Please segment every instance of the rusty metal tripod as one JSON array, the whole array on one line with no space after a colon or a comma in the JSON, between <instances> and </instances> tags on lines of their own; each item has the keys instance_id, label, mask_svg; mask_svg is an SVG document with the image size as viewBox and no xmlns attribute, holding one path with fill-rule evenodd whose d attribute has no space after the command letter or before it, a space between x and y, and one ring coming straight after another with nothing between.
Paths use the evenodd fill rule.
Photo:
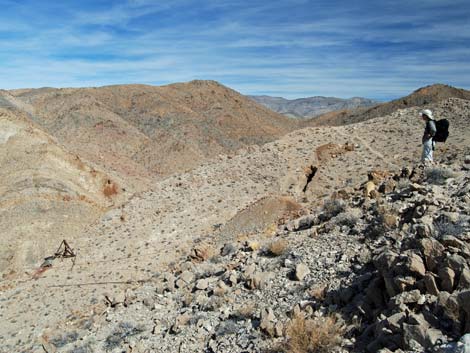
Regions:
<instances>
[{"instance_id":1,"label":"rusty metal tripod","mask_svg":"<svg viewBox=\"0 0 470 353\"><path fill-rule=\"evenodd\" d=\"M69 245L66 240L63 240L60 245L59 247L54 254L54 257L57 258L67 258L76 257L76 255L73 250Z\"/></svg>"}]
</instances>

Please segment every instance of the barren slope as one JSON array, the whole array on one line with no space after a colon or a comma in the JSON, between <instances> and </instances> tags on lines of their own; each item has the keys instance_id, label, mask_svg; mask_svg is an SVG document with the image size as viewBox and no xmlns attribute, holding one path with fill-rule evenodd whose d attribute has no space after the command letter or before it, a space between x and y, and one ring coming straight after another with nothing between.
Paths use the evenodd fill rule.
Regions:
<instances>
[{"instance_id":1,"label":"barren slope","mask_svg":"<svg viewBox=\"0 0 470 353\"><path fill-rule=\"evenodd\" d=\"M58 245L63 238L74 239L79 236L84 224L88 224L100 217L104 210L125 197L116 183L106 175L86 165L78 156L72 155L58 146L55 140L31 124L27 116L0 108L0 189L0 272L3 274L21 271L25 265L31 266L46 256L52 247Z\"/></svg>"},{"instance_id":2,"label":"barren slope","mask_svg":"<svg viewBox=\"0 0 470 353\"><path fill-rule=\"evenodd\" d=\"M212 81L193 81L189 83L159 87L140 85L111 86L98 88L21 90L9 92L15 99L32 106L34 110L33 119L72 151L110 172L114 172L134 181L134 188L154 175L164 176L179 171L187 171L209 158L234 151L244 146L264 143L276 139L296 127L295 123L280 115L274 113L232 90Z\"/></svg>"},{"instance_id":3,"label":"barren slope","mask_svg":"<svg viewBox=\"0 0 470 353\"><path fill-rule=\"evenodd\" d=\"M276 218L261 217L258 226L246 210L252 210L252 214L276 213L281 219L283 212L297 212L300 206L310 208L335 190L356 185L363 180L363 175L372 169L396 170L419 159L421 134L423 127L416 107L395 112L391 115L344 127L322 128L310 128L294 132L276 141L260 147L256 146L249 147L232 156L221 156L215 161L206 163L188 173L173 176L155 183L151 190L133 198L124 207L110 211L99 221L89 228L84 236L71 242L79 254L74 268L69 262L57 262L35 282L26 274L23 282L4 280L4 286L1 319L7 324L2 334L5 347L36 347L40 339L60 332L60 327L75 327L79 330L91 330L103 320L100 307L106 292L112 297L122 295L127 287L137 287L140 280L146 281L187 255L194 244L215 242L241 236L248 237L250 231L270 233L269 222L276 223ZM451 123L451 136L445 146L439 145L436 155L441 160L450 154L464 155L469 153L470 131L468 121L470 101L452 99L432 106L438 116L448 118ZM279 198L279 208L274 207L267 199ZM29 309L25 311L18 311L18 304ZM48 297L43 296L44 291L48 291ZM236 235L237 228L243 231Z\"/></svg>"}]
</instances>

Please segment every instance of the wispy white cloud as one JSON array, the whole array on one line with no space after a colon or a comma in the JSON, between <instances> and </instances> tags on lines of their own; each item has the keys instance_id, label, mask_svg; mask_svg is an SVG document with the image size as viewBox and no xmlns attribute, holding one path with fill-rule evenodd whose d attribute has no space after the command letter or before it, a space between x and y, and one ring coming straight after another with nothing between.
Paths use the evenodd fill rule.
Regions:
<instances>
[{"instance_id":1,"label":"wispy white cloud","mask_svg":"<svg viewBox=\"0 0 470 353\"><path fill-rule=\"evenodd\" d=\"M0 15L0 88L51 86L81 86L136 82L158 84L195 79L215 79L247 94L275 93L288 98L311 95L364 96L389 98L407 93L425 84L442 82L470 88L469 46L463 44L470 42L469 6L461 0L452 2L444 1L383 1L373 6L364 0L345 5L329 1L278 1L270 2L255 0L248 7L244 1L178 0L163 3L147 0L116 1L112 7L88 0L80 4L58 3L50 6L26 0L21 6L16 2L8 1L8 11Z\"/></svg>"}]
</instances>

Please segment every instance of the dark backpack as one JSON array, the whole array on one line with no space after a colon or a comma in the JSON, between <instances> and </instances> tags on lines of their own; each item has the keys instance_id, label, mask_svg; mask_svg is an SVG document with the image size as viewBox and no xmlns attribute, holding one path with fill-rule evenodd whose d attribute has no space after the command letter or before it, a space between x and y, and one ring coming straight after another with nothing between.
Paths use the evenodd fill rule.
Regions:
<instances>
[{"instance_id":1,"label":"dark backpack","mask_svg":"<svg viewBox=\"0 0 470 353\"><path fill-rule=\"evenodd\" d=\"M432 139L436 142L444 142L447 140L449 133L448 128L449 130L449 121L446 119L440 119L442 120L435 121L436 129L436 133Z\"/></svg>"}]
</instances>

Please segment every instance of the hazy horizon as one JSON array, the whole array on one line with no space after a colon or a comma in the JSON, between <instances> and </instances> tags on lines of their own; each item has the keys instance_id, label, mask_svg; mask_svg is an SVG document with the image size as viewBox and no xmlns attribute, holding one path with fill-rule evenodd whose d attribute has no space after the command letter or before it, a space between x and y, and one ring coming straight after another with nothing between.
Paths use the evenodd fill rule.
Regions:
<instances>
[{"instance_id":1,"label":"hazy horizon","mask_svg":"<svg viewBox=\"0 0 470 353\"><path fill-rule=\"evenodd\" d=\"M362 96L345 97L337 96L331 96L321 95L298 97L289 98L285 97L266 94L245 94L241 91L240 93L246 96L265 96L275 98L280 98L285 99L291 101L299 99L313 98L315 97L332 98L347 99L360 98L364 98L374 100L378 102L386 102L401 98L412 93L421 87L417 87L417 88L400 96L398 96L387 98L378 98ZM0 88L9 91L16 91L34 89L64 89L71 88L69 89L92 88L97 88L110 86L135 85L145 85L158 87L159 86L164 86L173 84L178 83L186 83L184 82L176 82L165 84L160 85L154 84L145 84L134 82L136 83L129 83L105 85L93 86L74 86L60 87L46 86L32 87L6 88ZM465 89L466 88L460 87L455 88ZM233 89L233 87L226 86L228 87Z\"/></svg>"}]
</instances>

